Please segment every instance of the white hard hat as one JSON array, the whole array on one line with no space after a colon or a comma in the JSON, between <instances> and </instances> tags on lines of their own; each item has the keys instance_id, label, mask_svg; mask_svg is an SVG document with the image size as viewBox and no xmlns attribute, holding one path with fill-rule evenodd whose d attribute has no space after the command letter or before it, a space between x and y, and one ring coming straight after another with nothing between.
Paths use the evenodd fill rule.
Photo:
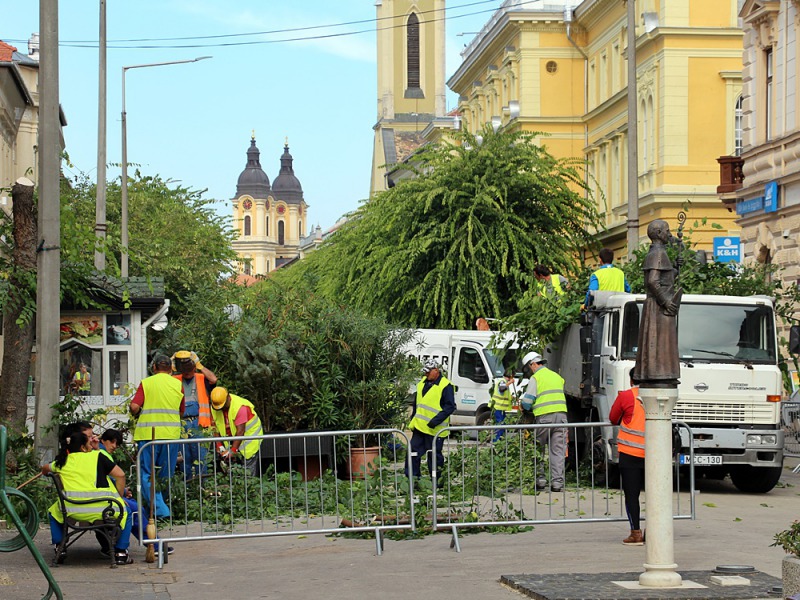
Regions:
<instances>
[{"instance_id":1,"label":"white hard hat","mask_svg":"<svg viewBox=\"0 0 800 600\"><path fill-rule=\"evenodd\" d=\"M523 358L522 365L526 366L532 362L539 363L543 363L544 361L542 356L537 352L533 351L526 354Z\"/></svg>"}]
</instances>

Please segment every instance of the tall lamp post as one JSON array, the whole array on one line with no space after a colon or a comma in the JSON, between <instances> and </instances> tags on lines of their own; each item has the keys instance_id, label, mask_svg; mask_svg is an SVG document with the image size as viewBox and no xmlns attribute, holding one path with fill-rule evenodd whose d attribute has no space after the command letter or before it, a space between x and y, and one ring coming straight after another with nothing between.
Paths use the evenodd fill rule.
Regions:
<instances>
[{"instance_id":1,"label":"tall lamp post","mask_svg":"<svg viewBox=\"0 0 800 600\"><path fill-rule=\"evenodd\" d=\"M125 92L125 76L127 71L131 69L172 65L197 62L201 60L212 58L210 55L197 58L173 61L122 66L122 101L121 124L122 154L121 209L121 243L122 247L121 264L121 278L128 278L128 218L127 147L127 134Z\"/></svg>"}]
</instances>

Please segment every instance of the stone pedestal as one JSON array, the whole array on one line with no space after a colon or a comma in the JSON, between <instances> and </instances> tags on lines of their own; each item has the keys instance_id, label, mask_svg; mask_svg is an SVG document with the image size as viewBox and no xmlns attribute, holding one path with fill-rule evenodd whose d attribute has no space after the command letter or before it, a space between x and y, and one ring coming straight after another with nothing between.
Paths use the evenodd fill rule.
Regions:
<instances>
[{"instance_id":1,"label":"stone pedestal","mask_svg":"<svg viewBox=\"0 0 800 600\"><path fill-rule=\"evenodd\" d=\"M786 598L794 595L800 593L800 557L791 555L786 555L782 562L782 575L783 597Z\"/></svg>"},{"instance_id":2,"label":"stone pedestal","mask_svg":"<svg viewBox=\"0 0 800 600\"><path fill-rule=\"evenodd\" d=\"M674 543L672 497L673 496L671 414L678 397L677 389L667 388L642 388L638 390L644 406L646 419L645 438L646 557L645 572L640 575L639 582L642 586L658 588L677 587L681 586L681 577L676 571L677 565L674 561Z\"/></svg>"}]
</instances>

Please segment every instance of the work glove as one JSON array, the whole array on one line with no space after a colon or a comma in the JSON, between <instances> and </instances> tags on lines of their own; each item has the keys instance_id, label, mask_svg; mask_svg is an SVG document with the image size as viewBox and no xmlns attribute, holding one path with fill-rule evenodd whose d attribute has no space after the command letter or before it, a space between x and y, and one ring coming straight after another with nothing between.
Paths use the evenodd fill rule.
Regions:
<instances>
[{"instance_id":1,"label":"work glove","mask_svg":"<svg viewBox=\"0 0 800 600\"><path fill-rule=\"evenodd\" d=\"M201 363L199 358L195 352L191 352L191 358L193 361L195 365L196 371L199 372L204 368L202 364Z\"/></svg>"}]
</instances>

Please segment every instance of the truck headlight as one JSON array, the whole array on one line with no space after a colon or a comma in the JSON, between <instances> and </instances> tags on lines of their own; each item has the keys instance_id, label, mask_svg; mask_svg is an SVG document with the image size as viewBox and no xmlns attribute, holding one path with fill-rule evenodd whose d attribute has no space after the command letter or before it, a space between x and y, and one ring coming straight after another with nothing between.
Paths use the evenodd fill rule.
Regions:
<instances>
[{"instance_id":1,"label":"truck headlight","mask_svg":"<svg viewBox=\"0 0 800 600\"><path fill-rule=\"evenodd\" d=\"M777 445L777 436L774 434L748 434L746 440L748 445Z\"/></svg>"}]
</instances>

